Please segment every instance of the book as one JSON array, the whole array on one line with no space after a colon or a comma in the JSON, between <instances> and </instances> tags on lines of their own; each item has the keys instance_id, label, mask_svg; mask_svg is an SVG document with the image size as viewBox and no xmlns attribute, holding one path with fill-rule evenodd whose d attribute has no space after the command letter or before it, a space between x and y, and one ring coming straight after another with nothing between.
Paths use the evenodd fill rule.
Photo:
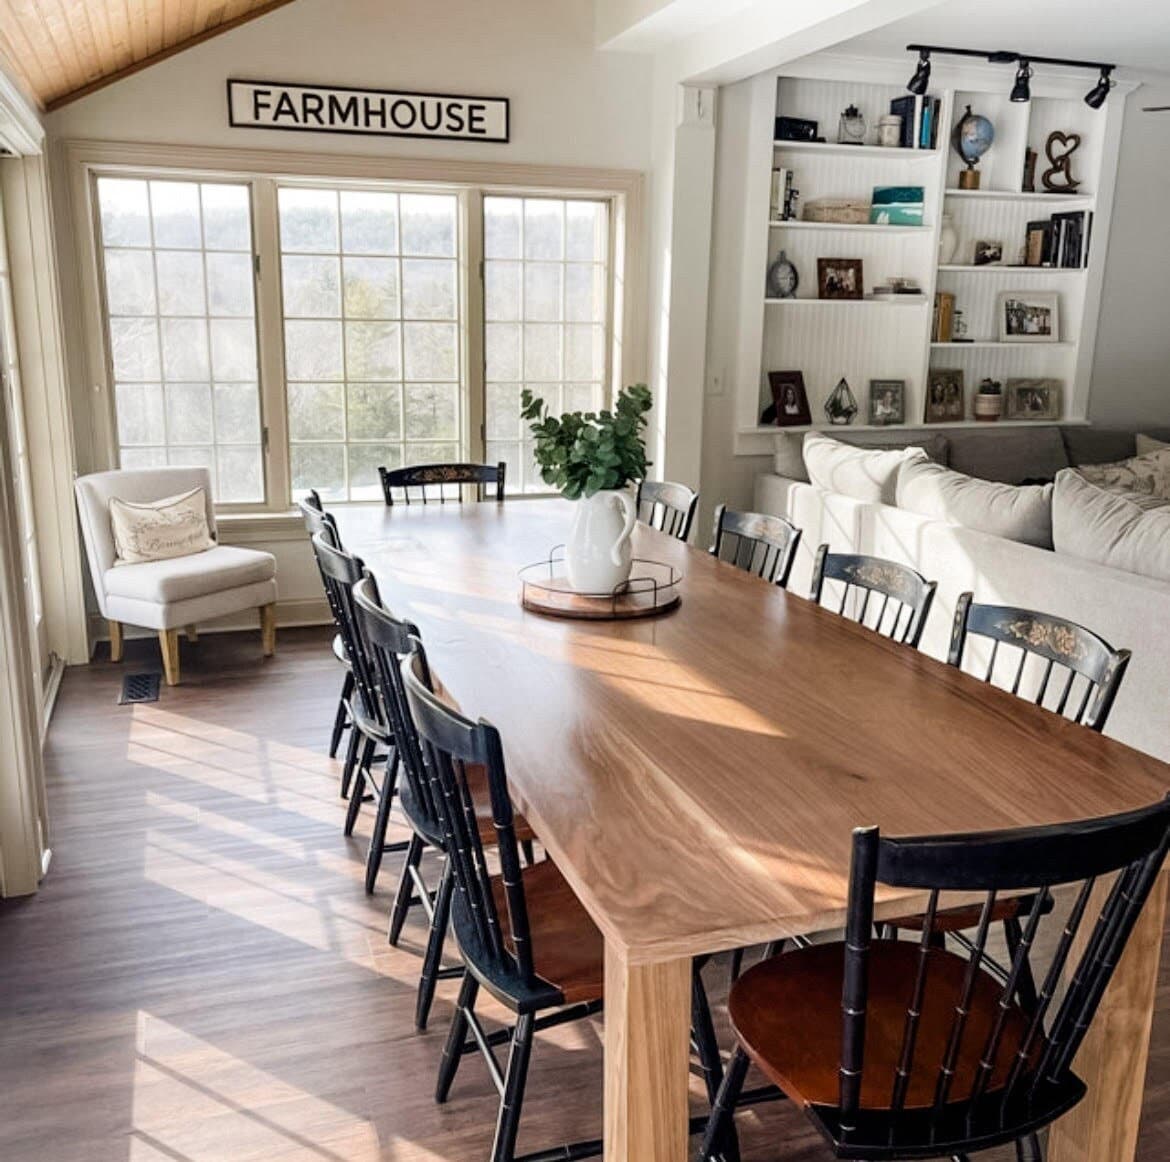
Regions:
<instances>
[{"instance_id":1,"label":"book","mask_svg":"<svg viewBox=\"0 0 1170 1162\"><path fill-rule=\"evenodd\" d=\"M947 343L952 342L955 298L953 293L947 292L936 292L935 299L934 322L932 332L932 342Z\"/></svg>"},{"instance_id":2,"label":"book","mask_svg":"<svg viewBox=\"0 0 1170 1162\"><path fill-rule=\"evenodd\" d=\"M771 175L771 186L769 216L770 221L780 220L783 214L786 184L786 168L773 168Z\"/></svg>"},{"instance_id":3,"label":"book","mask_svg":"<svg viewBox=\"0 0 1170 1162\"><path fill-rule=\"evenodd\" d=\"M869 218L870 224L891 225L914 225L919 226L923 224L924 197L924 186L886 186L875 187L872 194Z\"/></svg>"},{"instance_id":4,"label":"book","mask_svg":"<svg viewBox=\"0 0 1170 1162\"><path fill-rule=\"evenodd\" d=\"M912 146L914 141L914 128L916 103L919 99L912 95L907 95L890 100L890 113L902 117L899 139L899 145L904 148Z\"/></svg>"},{"instance_id":5,"label":"book","mask_svg":"<svg viewBox=\"0 0 1170 1162\"><path fill-rule=\"evenodd\" d=\"M1026 226L1025 265L1039 267L1047 264L1051 224L1047 221L1031 221Z\"/></svg>"}]
</instances>

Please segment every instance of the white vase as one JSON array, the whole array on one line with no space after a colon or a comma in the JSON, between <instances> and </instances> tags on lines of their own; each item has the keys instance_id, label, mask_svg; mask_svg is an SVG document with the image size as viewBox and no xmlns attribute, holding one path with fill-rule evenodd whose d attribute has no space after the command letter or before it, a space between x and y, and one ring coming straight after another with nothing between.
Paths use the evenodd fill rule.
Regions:
<instances>
[{"instance_id":1,"label":"white vase","mask_svg":"<svg viewBox=\"0 0 1170 1162\"><path fill-rule=\"evenodd\" d=\"M939 238L939 264L944 265L950 264L953 260L958 249L959 237L954 225L952 215L944 213L941 219L941 226Z\"/></svg>"},{"instance_id":2,"label":"white vase","mask_svg":"<svg viewBox=\"0 0 1170 1162\"><path fill-rule=\"evenodd\" d=\"M565 548L565 561L568 578L573 589L584 593L607 594L629 579L632 562L631 535L636 519L636 507L632 495L626 490L603 490L577 501L575 519Z\"/></svg>"}]
</instances>

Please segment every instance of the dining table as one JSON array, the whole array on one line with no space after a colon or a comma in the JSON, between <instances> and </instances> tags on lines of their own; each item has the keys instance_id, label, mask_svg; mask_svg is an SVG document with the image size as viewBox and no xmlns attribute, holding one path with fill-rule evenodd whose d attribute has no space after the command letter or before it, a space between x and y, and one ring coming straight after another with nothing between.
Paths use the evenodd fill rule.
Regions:
<instances>
[{"instance_id":1,"label":"dining table","mask_svg":"<svg viewBox=\"0 0 1170 1162\"><path fill-rule=\"evenodd\" d=\"M604 1155L607 1162L683 1162L688 1153L689 1024L693 957L838 928L845 918L852 830L873 824L889 835L941 834L1044 825L1117 813L1158 801L1170 788L1169 765L878 634L807 599L639 523L633 535L634 576L658 566L677 570L679 604L661 616L628 620L581 620L548 616L522 608L520 571L567 541L573 506L560 498L509 498L503 502L340 506L335 509L343 541L371 570L387 608L418 625L431 663L449 696L473 719L485 718L501 732L511 794L604 937ZM1089 1095L1050 1131L1049 1162L1127 1162L1135 1157L1167 893L1160 876L1075 1064ZM878 887L877 919L924 909L925 895ZM952 615L937 602L932 617Z\"/></svg>"}]
</instances>

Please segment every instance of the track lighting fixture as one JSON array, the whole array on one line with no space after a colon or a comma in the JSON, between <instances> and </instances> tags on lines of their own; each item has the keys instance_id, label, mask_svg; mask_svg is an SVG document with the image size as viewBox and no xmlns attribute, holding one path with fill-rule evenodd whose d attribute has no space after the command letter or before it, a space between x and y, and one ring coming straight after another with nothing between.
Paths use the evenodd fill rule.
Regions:
<instances>
[{"instance_id":1,"label":"track lighting fixture","mask_svg":"<svg viewBox=\"0 0 1170 1162\"><path fill-rule=\"evenodd\" d=\"M993 64L1005 64L1016 63L1018 67L1009 97L1012 102L1024 103L1031 99L1030 81L1033 75L1033 66L1039 64L1099 70L1099 80L1084 98L1087 105L1095 110L1102 107L1115 83L1110 77L1116 65L1106 63L1044 57L1003 50L994 51L915 44L906 45L907 51L918 53L918 64L906 88L915 95L924 95L930 83L932 53L978 58Z\"/></svg>"},{"instance_id":2,"label":"track lighting fixture","mask_svg":"<svg viewBox=\"0 0 1170 1162\"><path fill-rule=\"evenodd\" d=\"M919 60L914 74L907 85L907 90L916 95L922 95L926 93L929 83L931 71L930 52L924 49L920 51Z\"/></svg>"},{"instance_id":3,"label":"track lighting fixture","mask_svg":"<svg viewBox=\"0 0 1170 1162\"><path fill-rule=\"evenodd\" d=\"M1111 78L1112 66L1103 66L1097 83L1084 98L1086 104L1093 109L1100 109L1108 97L1109 91L1113 84Z\"/></svg>"},{"instance_id":4,"label":"track lighting fixture","mask_svg":"<svg viewBox=\"0 0 1170 1162\"><path fill-rule=\"evenodd\" d=\"M1032 75L1032 69L1027 58L1020 60L1014 84L1010 96L1011 101L1017 103L1024 103L1030 101L1031 97L1030 86L1030 79Z\"/></svg>"}]
</instances>

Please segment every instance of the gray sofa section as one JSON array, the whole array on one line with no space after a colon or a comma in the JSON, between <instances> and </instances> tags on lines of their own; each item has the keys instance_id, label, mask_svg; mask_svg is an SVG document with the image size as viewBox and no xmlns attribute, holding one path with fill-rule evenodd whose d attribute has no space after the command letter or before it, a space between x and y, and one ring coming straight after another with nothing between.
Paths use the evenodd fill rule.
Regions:
<instances>
[{"instance_id":1,"label":"gray sofa section","mask_svg":"<svg viewBox=\"0 0 1170 1162\"><path fill-rule=\"evenodd\" d=\"M809 593L813 558L818 544L828 543L834 551L869 553L910 564L939 586L922 642L922 649L939 660L946 659L952 613L960 593L971 589L977 601L1045 610L1088 626L1118 647L1130 647L1134 656L1105 733L1166 761L1170 756L1170 584L1007 540L882 504L867 503L774 474L757 476L753 509L788 517L804 532L788 588L801 596Z\"/></svg>"},{"instance_id":2,"label":"gray sofa section","mask_svg":"<svg viewBox=\"0 0 1170 1162\"><path fill-rule=\"evenodd\" d=\"M990 423L984 427L940 430L899 427L886 430L855 430L843 427L832 430L832 437L858 446L880 448L920 444L935 461L965 474L1002 483L1050 482L1060 470L1073 466L1123 460L1136 454L1134 431L1078 425L1063 426L1033 425L1017 427ZM798 481L808 482L800 450L803 434L778 432L776 474ZM1153 438L1170 441L1170 427L1147 430Z\"/></svg>"}]
</instances>

